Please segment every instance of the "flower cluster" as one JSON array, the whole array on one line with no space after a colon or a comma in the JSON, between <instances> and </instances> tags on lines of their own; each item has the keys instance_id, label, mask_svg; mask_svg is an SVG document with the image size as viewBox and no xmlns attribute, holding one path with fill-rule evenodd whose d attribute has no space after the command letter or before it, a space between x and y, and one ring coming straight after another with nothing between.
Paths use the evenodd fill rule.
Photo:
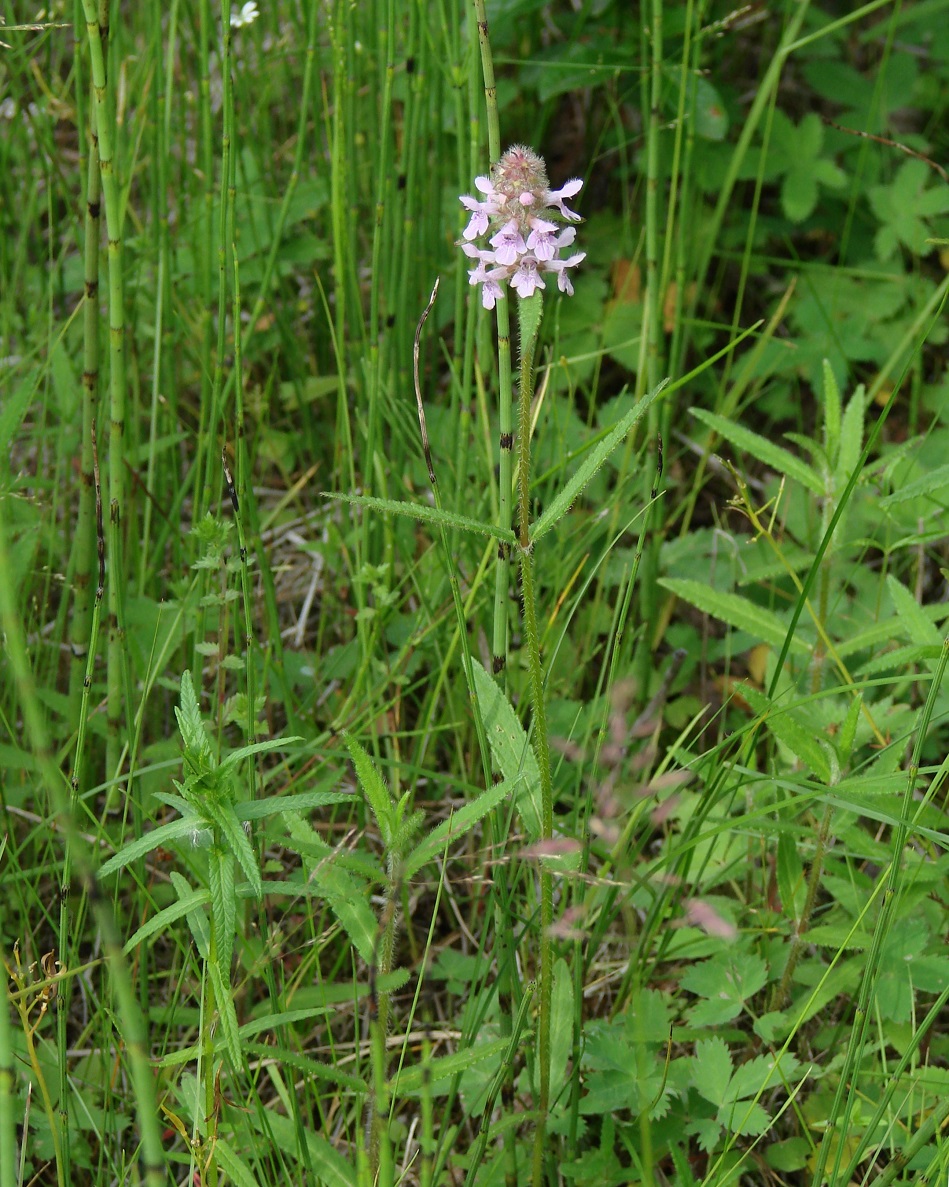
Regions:
<instances>
[{"instance_id":1,"label":"flower cluster","mask_svg":"<svg viewBox=\"0 0 949 1187\"><path fill-rule=\"evenodd\" d=\"M568 271L586 257L583 251L562 259L560 252L573 243L577 232L573 226L562 227L548 216L554 214L567 223L580 222L580 217L566 206L565 199L573 197L581 188L583 181L573 178L557 191L550 190L543 159L526 147L517 145L509 149L492 168L490 177L478 176L474 183L484 197L480 200L466 195L459 200L472 215L463 234L462 251L477 265L469 270L470 284L482 284L482 304L490 310L504 294L502 284L508 281L521 297L529 297L539 288L546 289L543 274L554 273L561 292L572 294L573 288ZM487 234L490 247L480 247L473 241Z\"/></svg>"}]
</instances>

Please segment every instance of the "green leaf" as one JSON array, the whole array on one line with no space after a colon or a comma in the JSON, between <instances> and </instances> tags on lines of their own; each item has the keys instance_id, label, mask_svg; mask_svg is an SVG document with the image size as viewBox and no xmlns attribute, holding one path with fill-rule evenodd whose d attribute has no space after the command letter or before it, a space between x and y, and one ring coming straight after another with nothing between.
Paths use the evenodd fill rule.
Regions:
<instances>
[{"instance_id":1,"label":"green leaf","mask_svg":"<svg viewBox=\"0 0 949 1187\"><path fill-rule=\"evenodd\" d=\"M226 981L219 963L212 961L207 966L214 992L225 1047L235 1069L242 1068L242 1058L237 1019L233 996L228 979Z\"/></svg>"},{"instance_id":2,"label":"green leaf","mask_svg":"<svg viewBox=\"0 0 949 1187\"><path fill-rule=\"evenodd\" d=\"M552 1099L556 1099L564 1083L568 1061L573 1047L575 1009L572 973L563 958L558 958L553 967L553 987L550 1006L551 1012L550 1087Z\"/></svg>"},{"instance_id":3,"label":"green leaf","mask_svg":"<svg viewBox=\"0 0 949 1187\"><path fill-rule=\"evenodd\" d=\"M188 762L200 772L209 771L213 766L213 757L209 739L205 730L190 670L185 669L180 679L180 704L175 710Z\"/></svg>"},{"instance_id":4,"label":"green leaf","mask_svg":"<svg viewBox=\"0 0 949 1187\"><path fill-rule=\"evenodd\" d=\"M204 961L209 960L210 946L210 930L206 911L197 907L187 909L187 918L190 930L199 954ZM185 877L173 870L170 874L170 879L180 901L186 901L194 892Z\"/></svg>"},{"instance_id":5,"label":"green leaf","mask_svg":"<svg viewBox=\"0 0 949 1187\"><path fill-rule=\"evenodd\" d=\"M273 1108L249 1110L249 1121L262 1137L259 1145L262 1149L274 1142L298 1170L296 1178L300 1183L312 1181L322 1187L356 1187L357 1178L354 1166L325 1138L299 1125L298 1120L281 1114ZM305 1164L300 1147L301 1136L306 1143L308 1160ZM304 1175L304 1166L309 1166L309 1173Z\"/></svg>"},{"instance_id":6,"label":"green leaf","mask_svg":"<svg viewBox=\"0 0 949 1187\"><path fill-rule=\"evenodd\" d=\"M255 852L234 809L233 804L209 799L206 806L208 817L220 830L232 855L237 859L256 897L260 898L262 894L261 876Z\"/></svg>"},{"instance_id":7,"label":"green leaf","mask_svg":"<svg viewBox=\"0 0 949 1187\"><path fill-rule=\"evenodd\" d=\"M694 407L689 410L692 415L710 427L721 437L745 452L818 495L826 494L825 484L817 473L796 455L754 432L728 419Z\"/></svg>"},{"instance_id":8,"label":"green leaf","mask_svg":"<svg viewBox=\"0 0 949 1187\"><path fill-rule=\"evenodd\" d=\"M177 819L152 830L122 848L99 868L96 875L100 880L138 860L159 846L164 847L171 841L186 835L203 826L197 817Z\"/></svg>"},{"instance_id":9,"label":"green leaf","mask_svg":"<svg viewBox=\"0 0 949 1187\"><path fill-rule=\"evenodd\" d=\"M281 737L246 745L236 749L228 754L221 764L222 768L229 769L237 766L242 759L254 755L282 748L289 744L305 740L300 736L291 736L285 738Z\"/></svg>"},{"instance_id":10,"label":"green leaf","mask_svg":"<svg viewBox=\"0 0 949 1187\"><path fill-rule=\"evenodd\" d=\"M837 491L843 490L859 461L862 452L866 398L866 390L864 385L859 385L846 405L842 420L840 436L840 447L834 471L834 484Z\"/></svg>"},{"instance_id":11,"label":"green leaf","mask_svg":"<svg viewBox=\"0 0 949 1187\"><path fill-rule=\"evenodd\" d=\"M229 981L237 919L234 873L234 860L231 854L212 847L209 853L208 873L214 958L223 970L222 976Z\"/></svg>"},{"instance_id":12,"label":"green leaf","mask_svg":"<svg viewBox=\"0 0 949 1187\"><path fill-rule=\"evenodd\" d=\"M737 629L745 631L760 640L776 648L782 648L788 629L777 615L739 595L715 590L711 586L695 580L662 578L658 580L658 584L702 611ZM795 654L809 654L812 648L796 634L791 641L790 651Z\"/></svg>"},{"instance_id":13,"label":"green leaf","mask_svg":"<svg viewBox=\"0 0 949 1187\"><path fill-rule=\"evenodd\" d=\"M526 734L513 708L501 688L477 660L473 660L474 683L493 760L500 771L506 784L518 786L515 802L531 842L540 838L542 830L540 775L537 761Z\"/></svg>"},{"instance_id":14,"label":"green leaf","mask_svg":"<svg viewBox=\"0 0 949 1187\"><path fill-rule=\"evenodd\" d=\"M353 800L353 792L309 792L280 796L273 796L258 800L239 802L233 807L237 818L242 821L256 820L291 812L298 812L328 806Z\"/></svg>"},{"instance_id":15,"label":"green leaf","mask_svg":"<svg viewBox=\"0 0 949 1187\"><path fill-rule=\"evenodd\" d=\"M913 499L930 495L936 492L943 492L949 485L949 463L930 470L920 478L907 484L891 494L879 500L879 505L885 509Z\"/></svg>"},{"instance_id":16,"label":"green leaf","mask_svg":"<svg viewBox=\"0 0 949 1187\"><path fill-rule=\"evenodd\" d=\"M518 297L517 302L520 348L522 353L529 344L533 348L539 328L543 312L543 302L541 293L538 289L529 297Z\"/></svg>"},{"instance_id":17,"label":"green leaf","mask_svg":"<svg viewBox=\"0 0 949 1187\"><path fill-rule=\"evenodd\" d=\"M8 389L0 408L0 456L3 460L3 466L9 466L10 444L19 431L27 410L36 391L36 384L39 378L39 372L33 372L24 377L12 393Z\"/></svg>"},{"instance_id":18,"label":"green leaf","mask_svg":"<svg viewBox=\"0 0 949 1187\"><path fill-rule=\"evenodd\" d=\"M709 959L690 966L681 977L681 987L705 999L689 1010L690 1023L702 1027L719 1025L736 1017L743 1011L745 1002L763 987L767 979L767 966L761 957L751 952L728 949Z\"/></svg>"},{"instance_id":19,"label":"green leaf","mask_svg":"<svg viewBox=\"0 0 949 1187\"><path fill-rule=\"evenodd\" d=\"M204 889L190 890L186 895L155 914L136 930L123 947L123 954L129 955L143 942L157 932L161 932L182 917L204 905L209 901L208 891Z\"/></svg>"},{"instance_id":20,"label":"green leaf","mask_svg":"<svg viewBox=\"0 0 949 1187\"><path fill-rule=\"evenodd\" d=\"M934 624L926 615L914 596L891 573L886 576L887 588L895 608L898 621L906 630L912 643L917 645L932 646L942 649L942 636Z\"/></svg>"},{"instance_id":21,"label":"green leaf","mask_svg":"<svg viewBox=\"0 0 949 1187\"><path fill-rule=\"evenodd\" d=\"M878 256L883 260L889 259L903 246L915 255L926 256L933 250L934 244L926 242L931 235L929 221L932 217L949 211L949 192L944 184L931 185L934 176L924 161L913 159L903 162L890 184L869 187L868 194L872 210L882 224L875 237L875 245Z\"/></svg>"},{"instance_id":22,"label":"green leaf","mask_svg":"<svg viewBox=\"0 0 949 1187\"><path fill-rule=\"evenodd\" d=\"M800 1061L790 1051L786 1051L779 1058L773 1055L764 1055L756 1057L737 1067L729 1084L727 1092L727 1101L737 1102L745 1098L755 1097L767 1090L782 1086L793 1079L801 1069Z\"/></svg>"},{"instance_id":23,"label":"green leaf","mask_svg":"<svg viewBox=\"0 0 949 1187\"><path fill-rule=\"evenodd\" d=\"M785 745L804 767L814 774L824 785L832 782L831 764L827 752L820 744L820 735L816 733L810 723L795 718L793 709L774 703L766 696L747 684L742 684L740 688L741 695L747 700L768 730L779 741Z\"/></svg>"},{"instance_id":24,"label":"green leaf","mask_svg":"<svg viewBox=\"0 0 949 1187\"><path fill-rule=\"evenodd\" d=\"M740 1101L730 1105L721 1107L718 1112L717 1120L731 1132L749 1136L757 1136L767 1131L771 1123L771 1118L760 1105L744 1101Z\"/></svg>"},{"instance_id":25,"label":"green leaf","mask_svg":"<svg viewBox=\"0 0 949 1187\"><path fill-rule=\"evenodd\" d=\"M461 530L492 537L510 544L516 543L516 537L511 529L474 520L463 515L426 505L381 499L370 496L357 496L323 491L321 496L389 514L398 514L443 527L450 530Z\"/></svg>"},{"instance_id":26,"label":"green leaf","mask_svg":"<svg viewBox=\"0 0 949 1187\"><path fill-rule=\"evenodd\" d=\"M838 384L829 360L825 358L822 363L823 389L824 448L831 466L835 466L839 457L842 407L842 403Z\"/></svg>"},{"instance_id":27,"label":"green leaf","mask_svg":"<svg viewBox=\"0 0 949 1187\"><path fill-rule=\"evenodd\" d=\"M395 814L390 794L383 778L371 758L362 746L344 730L343 736L350 753L359 783L374 817L387 851L392 847L395 823Z\"/></svg>"},{"instance_id":28,"label":"green leaf","mask_svg":"<svg viewBox=\"0 0 949 1187\"><path fill-rule=\"evenodd\" d=\"M594 446L577 471L566 483L551 503L530 529L530 542L534 543L554 527L566 513L585 487L605 462L614 449L624 440L628 433L658 397L669 381L664 379L654 390L647 394Z\"/></svg>"},{"instance_id":29,"label":"green leaf","mask_svg":"<svg viewBox=\"0 0 949 1187\"><path fill-rule=\"evenodd\" d=\"M409 879L424 865L442 853L446 847L463 835L511 793L517 784L504 780L482 792L475 800L467 803L429 833L406 859L403 866L404 876Z\"/></svg>"},{"instance_id":30,"label":"green leaf","mask_svg":"<svg viewBox=\"0 0 949 1187\"><path fill-rule=\"evenodd\" d=\"M508 1038L502 1038L475 1044L450 1055L429 1060L427 1067L420 1062L404 1069L393 1080L393 1092L399 1094L414 1095L420 1092L427 1080L432 1086L450 1079L485 1060L491 1060L499 1064L508 1044Z\"/></svg>"},{"instance_id":31,"label":"green leaf","mask_svg":"<svg viewBox=\"0 0 949 1187\"><path fill-rule=\"evenodd\" d=\"M235 1187L258 1187L258 1181L246 1164L226 1141L216 1138L214 1148L216 1157L226 1172L229 1179L234 1183Z\"/></svg>"},{"instance_id":32,"label":"green leaf","mask_svg":"<svg viewBox=\"0 0 949 1187\"><path fill-rule=\"evenodd\" d=\"M709 141L722 141L727 133L729 122L726 105L716 89L707 78L701 75L695 75L692 80L695 90L694 122L696 135Z\"/></svg>"},{"instance_id":33,"label":"green leaf","mask_svg":"<svg viewBox=\"0 0 949 1187\"><path fill-rule=\"evenodd\" d=\"M324 841L308 823L295 814L288 813L284 818L291 838L299 843L306 852L303 857L308 883L315 885L330 907L360 956L367 965L372 963L377 929L377 921L366 899L367 890L339 862L339 854Z\"/></svg>"},{"instance_id":34,"label":"green leaf","mask_svg":"<svg viewBox=\"0 0 949 1187\"><path fill-rule=\"evenodd\" d=\"M702 1097L714 1105L720 1106L728 1100L727 1090L732 1074L732 1059L727 1045L723 1039L716 1035L706 1040L698 1040L692 1066L694 1086Z\"/></svg>"}]
</instances>

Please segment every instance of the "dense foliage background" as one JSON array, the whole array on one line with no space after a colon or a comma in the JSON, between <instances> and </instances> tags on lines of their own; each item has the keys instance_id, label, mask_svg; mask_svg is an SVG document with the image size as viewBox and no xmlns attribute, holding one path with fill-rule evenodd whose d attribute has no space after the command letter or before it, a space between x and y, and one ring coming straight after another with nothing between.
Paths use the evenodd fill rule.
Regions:
<instances>
[{"instance_id":1,"label":"dense foliage background","mask_svg":"<svg viewBox=\"0 0 949 1187\"><path fill-rule=\"evenodd\" d=\"M10 0L0 6L0 939L8 1008L0 1011L0 1183L535 1183L676 1185L943 1183L949 1164L946 756L949 198L949 0L769 3L496 0L485 13L502 140L543 152L553 186L582 177L575 296L547 292L537 370L529 501L545 528L533 549L552 761L553 836L540 827L537 711L512 571L507 667L491 679L500 506L497 325L468 284L459 199L491 165L478 9L450 0L277 0L257 5L49 3L31 24ZM422 449L412 372L416 340L438 506ZM552 966L542 965L539 895L546 876L553 884ZM553 1020L550 1049L538 1040L539 1009ZM441 284L430 318L415 334L436 278ZM537 1124L547 1157L531 1162Z\"/></svg>"}]
</instances>

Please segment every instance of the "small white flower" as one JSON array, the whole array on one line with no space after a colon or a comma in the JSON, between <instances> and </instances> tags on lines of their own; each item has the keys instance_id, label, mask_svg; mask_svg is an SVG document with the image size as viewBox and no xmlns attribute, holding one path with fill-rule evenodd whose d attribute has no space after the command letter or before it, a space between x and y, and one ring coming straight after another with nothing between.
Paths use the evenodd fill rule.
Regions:
<instances>
[{"instance_id":1,"label":"small white flower","mask_svg":"<svg viewBox=\"0 0 949 1187\"><path fill-rule=\"evenodd\" d=\"M0 104L0 118L7 120L13 120L17 113L17 105L14 99L7 97Z\"/></svg>"},{"instance_id":2,"label":"small white flower","mask_svg":"<svg viewBox=\"0 0 949 1187\"><path fill-rule=\"evenodd\" d=\"M248 0L242 6L239 12L232 11L230 17L230 24L232 28L241 28L253 24L259 15L259 12L255 0Z\"/></svg>"}]
</instances>

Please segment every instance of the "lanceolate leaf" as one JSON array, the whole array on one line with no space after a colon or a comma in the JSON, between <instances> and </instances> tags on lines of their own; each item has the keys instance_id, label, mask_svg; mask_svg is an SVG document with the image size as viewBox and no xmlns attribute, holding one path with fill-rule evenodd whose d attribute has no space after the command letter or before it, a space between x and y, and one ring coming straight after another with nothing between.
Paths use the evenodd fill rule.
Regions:
<instances>
[{"instance_id":1,"label":"lanceolate leaf","mask_svg":"<svg viewBox=\"0 0 949 1187\"><path fill-rule=\"evenodd\" d=\"M209 818L220 829L229 850L240 863L242 870L258 898L262 895L261 877L255 852L248 839L231 803L217 802L209 798L205 806Z\"/></svg>"},{"instance_id":2,"label":"lanceolate leaf","mask_svg":"<svg viewBox=\"0 0 949 1187\"><path fill-rule=\"evenodd\" d=\"M357 741L344 732L344 737L352 759L358 780L375 819L387 850L393 845L394 813L390 795L382 776L369 755Z\"/></svg>"},{"instance_id":3,"label":"lanceolate leaf","mask_svg":"<svg viewBox=\"0 0 949 1187\"><path fill-rule=\"evenodd\" d=\"M442 853L447 846L467 832L510 793L515 785L505 779L481 793L475 800L466 804L428 834L408 857L403 866L404 876L409 879L426 863Z\"/></svg>"},{"instance_id":4,"label":"lanceolate leaf","mask_svg":"<svg viewBox=\"0 0 949 1187\"><path fill-rule=\"evenodd\" d=\"M209 901L209 892L204 889L186 891L185 896L152 916L130 936L123 947L123 953L127 955L134 951L141 943L157 932L163 932L182 916L203 906Z\"/></svg>"},{"instance_id":5,"label":"lanceolate leaf","mask_svg":"<svg viewBox=\"0 0 949 1187\"><path fill-rule=\"evenodd\" d=\"M419 504L382 499L370 496L356 496L333 492L322 492L323 497L335 499L359 506L385 513L402 515L424 522L440 525L450 530L456 529L494 537L504 542L514 544L516 539L513 531L494 524L485 523L456 513L432 507L426 504Z\"/></svg>"},{"instance_id":6,"label":"lanceolate leaf","mask_svg":"<svg viewBox=\"0 0 949 1187\"><path fill-rule=\"evenodd\" d=\"M477 660L473 660L474 682L493 759L507 784L520 783L515 802L531 841L537 840L541 834L541 799L539 766L525 731L508 699L495 681Z\"/></svg>"},{"instance_id":7,"label":"lanceolate leaf","mask_svg":"<svg viewBox=\"0 0 949 1187\"><path fill-rule=\"evenodd\" d=\"M704 583L687 579L660 579L658 584L702 611L775 647L783 646L787 631L783 622L776 614L736 594L716 590ZM790 651L799 654L807 654L810 650L809 644L795 635L791 642Z\"/></svg>"},{"instance_id":8,"label":"lanceolate leaf","mask_svg":"<svg viewBox=\"0 0 949 1187\"><path fill-rule=\"evenodd\" d=\"M177 819L153 829L121 849L99 868L97 878L104 878L141 858L154 849L160 846L167 846L169 842L186 835L202 825L196 817Z\"/></svg>"},{"instance_id":9,"label":"lanceolate leaf","mask_svg":"<svg viewBox=\"0 0 949 1187\"><path fill-rule=\"evenodd\" d=\"M799 457L768 439L728 419L698 408L690 408L691 414L714 430L718 435L745 452L750 454L776 471L797 482L818 495L825 495L825 485L818 474Z\"/></svg>"},{"instance_id":10,"label":"lanceolate leaf","mask_svg":"<svg viewBox=\"0 0 949 1187\"><path fill-rule=\"evenodd\" d=\"M767 729L779 742L783 743L802 764L825 784L831 783L831 767L828 755L822 748L812 729L794 717L793 711L780 704L774 704L764 695L748 685L742 684L741 694L762 719Z\"/></svg>"},{"instance_id":11,"label":"lanceolate leaf","mask_svg":"<svg viewBox=\"0 0 949 1187\"><path fill-rule=\"evenodd\" d=\"M290 836L307 850L303 858L308 882L316 886L364 961L368 964L372 963L378 924L367 899L367 888L338 863L336 851L321 838L307 821L295 814L288 814L285 818Z\"/></svg>"},{"instance_id":12,"label":"lanceolate leaf","mask_svg":"<svg viewBox=\"0 0 949 1187\"><path fill-rule=\"evenodd\" d=\"M669 381L665 380L649 393L615 425L589 453L576 472L567 482L544 512L532 526L530 530L531 544L539 539L554 527L559 520L563 517L616 447L624 440L628 433L658 397Z\"/></svg>"}]
</instances>

